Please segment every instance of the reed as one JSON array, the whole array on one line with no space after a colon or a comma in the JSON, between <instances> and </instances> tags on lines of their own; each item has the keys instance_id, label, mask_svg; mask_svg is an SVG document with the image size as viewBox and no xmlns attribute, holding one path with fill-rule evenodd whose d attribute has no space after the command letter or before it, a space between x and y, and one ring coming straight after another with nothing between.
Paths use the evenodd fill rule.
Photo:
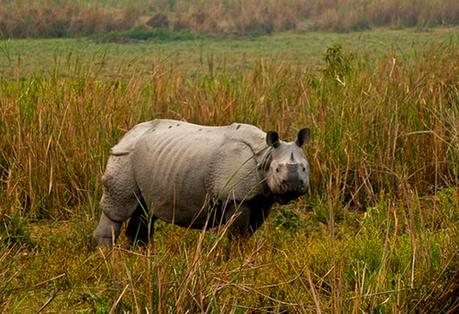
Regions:
<instances>
[{"instance_id":1,"label":"reed","mask_svg":"<svg viewBox=\"0 0 459 314\"><path fill-rule=\"evenodd\" d=\"M181 72L174 63L156 63L149 76L133 76L126 78L98 79L96 68L75 67L75 72L60 77L58 70L14 80L0 79L0 306L3 312L26 310L66 310L152 312L230 312L271 311L326 312L427 311L431 308L444 308L446 313L457 305L457 287L454 282L458 267L459 179L459 90L458 86L459 50L453 45L426 50L413 60L396 55L371 61L351 55L338 46L328 49L321 70L313 70L288 64L261 60L247 70L228 72L209 62L208 71L192 78ZM180 119L205 124L220 125L238 121L254 124L266 130L275 129L288 139L299 127L310 126L314 139L306 149L312 168L312 194L296 204L278 208L266 225L227 262L223 261L225 239L217 232L194 232L161 223L156 225L154 242L146 248L128 249L124 238L113 251L94 249L91 233L99 212L100 180L109 149L124 133L138 122L163 117Z\"/></svg>"}]
</instances>

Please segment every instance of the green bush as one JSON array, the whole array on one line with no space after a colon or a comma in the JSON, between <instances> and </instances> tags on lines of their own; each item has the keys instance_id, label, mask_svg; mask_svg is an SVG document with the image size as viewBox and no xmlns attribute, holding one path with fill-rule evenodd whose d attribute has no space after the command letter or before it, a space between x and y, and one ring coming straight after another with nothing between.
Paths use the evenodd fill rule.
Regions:
<instances>
[{"instance_id":1,"label":"green bush","mask_svg":"<svg viewBox=\"0 0 459 314\"><path fill-rule=\"evenodd\" d=\"M124 43L122 42L143 41L163 41L165 42L172 41L193 40L201 38L204 36L195 34L188 30L174 31L170 31L166 29L162 28L149 29L141 26L137 26L128 31L118 32L114 32L103 35L93 36L92 38L99 42L117 42Z\"/></svg>"},{"instance_id":2,"label":"green bush","mask_svg":"<svg viewBox=\"0 0 459 314\"><path fill-rule=\"evenodd\" d=\"M31 237L27 228L28 224L28 220L16 213L12 215L3 215L0 220L0 249L14 245L32 247L34 246L34 242Z\"/></svg>"}]
</instances>

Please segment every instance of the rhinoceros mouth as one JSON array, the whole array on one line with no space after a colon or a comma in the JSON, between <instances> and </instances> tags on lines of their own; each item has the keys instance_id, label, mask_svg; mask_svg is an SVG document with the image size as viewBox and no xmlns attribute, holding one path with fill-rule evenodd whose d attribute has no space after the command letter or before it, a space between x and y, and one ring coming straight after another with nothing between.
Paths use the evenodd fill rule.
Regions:
<instances>
[{"instance_id":1,"label":"rhinoceros mouth","mask_svg":"<svg viewBox=\"0 0 459 314\"><path fill-rule=\"evenodd\" d=\"M274 198L279 204L284 205L290 202L291 201L296 199L306 193L294 192L286 192L288 193L276 194L275 193Z\"/></svg>"}]
</instances>

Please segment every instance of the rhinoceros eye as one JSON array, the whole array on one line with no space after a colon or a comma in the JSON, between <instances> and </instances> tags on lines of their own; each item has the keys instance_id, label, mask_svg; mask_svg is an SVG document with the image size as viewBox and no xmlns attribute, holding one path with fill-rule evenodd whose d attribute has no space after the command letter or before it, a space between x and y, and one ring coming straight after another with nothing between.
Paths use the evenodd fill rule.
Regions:
<instances>
[{"instance_id":1,"label":"rhinoceros eye","mask_svg":"<svg viewBox=\"0 0 459 314\"><path fill-rule=\"evenodd\" d=\"M276 168L276 172L279 173L279 168Z\"/></svg>"},{"instance_id":2,"label":"rhinoceros eye","mask_svg":"<svg viewBox=\"0 0 459 314\"><path fill-rule=\"evenodd\" d=\"M302 169L304 173L306 169L306 168L303 166Z\"/></svg>"}]
</instances>

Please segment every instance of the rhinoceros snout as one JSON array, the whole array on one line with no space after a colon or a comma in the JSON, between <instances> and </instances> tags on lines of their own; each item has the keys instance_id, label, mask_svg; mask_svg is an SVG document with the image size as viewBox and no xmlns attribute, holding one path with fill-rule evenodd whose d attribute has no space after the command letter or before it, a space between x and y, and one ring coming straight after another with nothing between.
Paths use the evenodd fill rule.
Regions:
<instances>
[{"instance_id":1,"label":"rhinoceros snout","mask_svg":"<svg viewBox=\"0 0 459 314\"><path fill-rule=\"evenodd\" d=\"M280 165L279 168L284 171L280 171L281 180L280 185L280 193L293 193L304 194L308 188L309 182L308 184L307 176L301 173L299 164L286 164L284 165Z\"/></svg>"},{"instance_id":2,"label":"rhinoceros snout","mask_svg":"<svg viewBox=\"0 0 459 314\"><path fill-rule=\"evenodd\" d=\"M288 180L290 179L283 179L277 189L273 189L275 200L281 204L286 204L292 200L296 199L302 195L306 194L309 188L308 182L302 179Z\"/></svg>"},{"instance_id":3,"label":"rhinoceros snout","mask_svg":"<svg viewBox=\"0 0 459 314\"><path fill-rule=\"evenodd\" d=\"M302 194L306 193L308 187L305 183L303 179L299 179L289 180L283 179L281 185L281 192L284 193L295 193L295 192L301 195Z\"/></svg>"}]
</instances>

